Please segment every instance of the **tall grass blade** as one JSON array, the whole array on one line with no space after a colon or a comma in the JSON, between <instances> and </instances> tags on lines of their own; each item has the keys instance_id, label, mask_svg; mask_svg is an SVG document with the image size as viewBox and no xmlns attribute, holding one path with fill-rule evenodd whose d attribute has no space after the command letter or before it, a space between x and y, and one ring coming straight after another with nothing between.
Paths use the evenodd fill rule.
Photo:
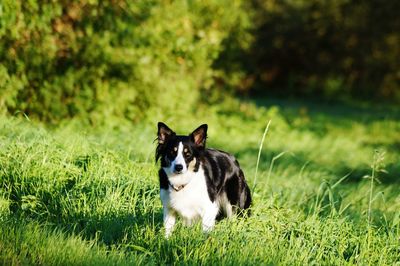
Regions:
<instances>
[{"instance_id":1,"label":"tall grass blade","mask_svg":"<svg viewBox=\"0 0 400 266\"><path fill-rule=\"evenodd\" d=\"M257 177L259 165L261 154L263 146L264 141L266 136L268 132L271 121L272 120L269 120L263 134L262 139L260 143L259 148L257 160L255 174L253 186L252 191L253 194L255 189L255 188L257 181Z\"/></svg>"}]
</instances>

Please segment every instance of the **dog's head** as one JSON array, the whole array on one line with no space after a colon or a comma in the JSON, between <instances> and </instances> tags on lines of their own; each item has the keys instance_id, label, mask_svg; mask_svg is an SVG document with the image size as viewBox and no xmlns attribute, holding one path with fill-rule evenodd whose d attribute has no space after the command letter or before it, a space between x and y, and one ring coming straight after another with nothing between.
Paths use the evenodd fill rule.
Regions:
<instances>
[{"instance_id":1,"label":"dog's head","mask_svg":"<svg viewBox=\"0 0 400 266\"><path fill-rule=\"evenodd\" d=\"M207 133L207 124L204 124L200 126L187 136L183 135L178 135L166 125L160 121L158 124L158 145L156 151L156 161L161 160L161 166L169 177L183 174L189 171L197 171L199 164L199 155L205 148Z\"/></svg>"}]
</instances>

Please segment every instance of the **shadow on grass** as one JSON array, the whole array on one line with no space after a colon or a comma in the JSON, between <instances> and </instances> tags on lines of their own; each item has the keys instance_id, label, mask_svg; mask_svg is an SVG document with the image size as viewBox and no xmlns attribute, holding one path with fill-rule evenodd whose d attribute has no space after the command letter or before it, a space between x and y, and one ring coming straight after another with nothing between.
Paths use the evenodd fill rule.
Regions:
<instances>
[{"instance_id":1,"label":"shadow on grass","mask_svg":"<svg viewBox=\"0 0 400 266\"><path fill-rule=\"evenodd\" d=\"M154 212L137 212L136 214L128 213L120 213L116 214L110 213L102 215L81 215L79 214L61 218L63 219L55 218L60 214L54 213L47 216L42 214L38 215L21 211L18 211L11 214L10 217L18 221L29 221L33 220L42 224L44 224L67 234L79 235L85 240L95 240L98 242L110 247L117 245L125 244L133 240L142 239L147 230L151 229L154 232L160 231L162 226L162 215L161 210Z\"/></svg>"},{"instance_id":2,"label":"shadow on grass","mask_svg":"<svg viewBox=\"0 0 400 266\"><path fill-rule=\"evenodd\" d=\"M145 208L140 204L130 207L126 203L114 210L102 201L98 202L93 197L105 198L106 186L98 187L95 195L89 187L93 185L89 183L85 187L80 184L75 187L72 181L63 183L63 188L56 188L52 190L48 190L42 186L40 178L31 178L31 182L26 182L21 185L21 180L9 177L3 185L10 188L9 192L9 206L10 216L16 220L27 221L33 221L50 226L57 230L70 234L78 235L87 240L95 240L101 242L107 246L118 245L135 238L139 235L143 236L149 228L154 232L159 231L162 226L162 209L152 206ZM153 193L154 189L149 187L145 187L142 189L135 191L137 198L150 197L159 197ZM129 200L125 194L131 193L131 189L121 195L121 201ZM81 198L87 198L83 202Z\"/></svg>"},{"instance_id":3,"label":"shadow on grass","mask_svg":"<svg viewBox=\"0 0 400 266\"><path fill-rule=\"evenodd\" d=\"M343 165L336 170L339 176L343 176L347 175L348 176L344 181L344 183L357 183L362 181L363 179L371 176L371 168L366 168L368 167L363 168L359 167L360 168L351 168L343 164ZM400 184L400 164L390 163L384 167L385 172L381 172L377 173L376 179L379 184L386 185Z\"/></svg>"},{"instance_id":4,"label":"shadow on grass","mask_svg":"<svg viewBox=\"0 0 400 266\"><path fill-rule=\"evenodd\" d=\"M279 168L282 169L286 169L290 167L294 168L294 172L300 173L305 166L307 170L324 171L333 177L332 181L335 182L347 175L347 178L342 182L347 183L354 183L361 182L364 177L371 175L371 168L367 165L362 165L355 167L351 166L344 160L336 161L328 165L312 160L306 152L298 152L294 153L287 153L278 159L274 161L273 169ZM400 184L400 164L390 163L384 167L386 171L378 174L378 181L384 185ZM268 171L274 158L283 151L267 149L262 151L260 159L259 171ZM253 165L250 165L251 168L255 168L256 160L249 160L246 158L255 158L258 153L258 148L252 147L243 149L238 149L233 151L239 161L254 161Z\"/></svg>"},{"instance_id":5,"label":"shadow on grass","mask_svg":"<svg viewBox=\"0 0 400 266\"><path fill-rule=\"evenodd\" d=\"M272 98L268 99L264 97L262 98L250 98L249 101L255 103L257 106L269 108L274 107L278 107L286 118L290 121L296 117L307 116L311 118L312 124L309 130L316 131L325 128L325 124L329 123L333 123L337 126L342 127L347 127L351 123L355 121L365 124L369 124L387 119L388 120L400 120L400 108L394 105L390 106L384 105L375 105L369 104L365 106L341 102L331 102L315 100L306 100L296 99L296 100Z\"/></svg>"},{"instance_id":6,"label":"shadow on grass","mask_svg":"<svg viewBox=\"0 0 400 266\"><path fill-rule=\"evenodd\" d=\"M91 216L87 217L83 216L71 217L71 223L65 223L57 224L56 227L66 230L72 233L81 235L85 239L94 239L108 246L123 244L129 242L133 239L135 240L143 238L145 231L151 228L151 230L155 232L161 230L162 220L162 215L161 210L158 212L154 212L130 214L129 213L121 214L109 214L102 216Z\"/></svg>"}]
</instances>

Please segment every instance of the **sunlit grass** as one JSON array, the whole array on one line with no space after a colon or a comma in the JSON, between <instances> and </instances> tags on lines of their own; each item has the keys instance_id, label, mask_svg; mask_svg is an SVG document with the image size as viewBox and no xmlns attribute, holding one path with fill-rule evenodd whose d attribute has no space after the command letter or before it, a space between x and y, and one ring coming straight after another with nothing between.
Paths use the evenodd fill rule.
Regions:
<instances>
[{"instance_id":1,"label":"sunlit grass","mask_svg":"<svg viewBox=\"0 0 400 266\"><path fill-rule=\"evenodd\" d=\"M185 117L184 121L165 121L180 133L187 133L203 122L207 122L210 128L208 145L235 153L252 188L254 183L252 216L246 219L223 220L217 224L215 230L206 236L198 225L188 229L180 225L169 240L163 238L161 206L158 194L157 167L154 163L154 144L156 120L133 125L123 121L95 128L76 122L69 122L57 128L48 129L25 118L0 118L0 260L7 264L41 264L45 265L76 264L92 265L172 264L284 264L288 265L321 264L340 265L353 264L392 265L400 262L400 190L399 168L400 156L398 152L400 120L392 116L375 118L373 110L355 120L350 113L339 116L326 112L296 113L297 108L257 107L248 103L235 102L198 113L196 117ZM257 180L254 180L260 142L268 120L271 124L260 155ZM376 164L375 150L385 151L385 157Z\"/></svg>"}]
</instances>

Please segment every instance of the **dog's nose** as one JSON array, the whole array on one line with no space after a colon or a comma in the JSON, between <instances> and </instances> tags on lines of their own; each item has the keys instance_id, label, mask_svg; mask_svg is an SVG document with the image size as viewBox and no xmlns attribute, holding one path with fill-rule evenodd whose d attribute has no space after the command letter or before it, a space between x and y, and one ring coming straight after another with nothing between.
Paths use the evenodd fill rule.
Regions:
<instances>
[{"instance_id":1,"label":"dog's nose","mask_svg":"<svg viewBox=\"0 0 400 266\"><path fill-rule=\"evenodd\" d=\"M183 169L183 165L181 164L176 164L175 167L175 171L178 172L182 171Z\"/></svg>"}]
</instances>

